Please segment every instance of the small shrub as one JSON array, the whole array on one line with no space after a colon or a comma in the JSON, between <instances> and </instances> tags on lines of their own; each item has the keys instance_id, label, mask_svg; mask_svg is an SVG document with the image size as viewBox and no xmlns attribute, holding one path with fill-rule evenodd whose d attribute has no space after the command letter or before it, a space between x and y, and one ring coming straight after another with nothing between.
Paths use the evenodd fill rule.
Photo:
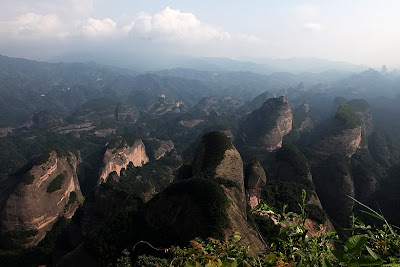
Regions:
<instances>
[{"instance_id":1,"label":"small shrub","mask_svg":"<svg viewBox=\"0 0 400 267\"><path fill-rule=\"evenodd\" d=\"M64 170L64 172L60 174L52 181L51 182L47 188L47 192L50 193L54 192L61 189L61 187L66 177L67 174Z\"/></svg>"}]
</instances>

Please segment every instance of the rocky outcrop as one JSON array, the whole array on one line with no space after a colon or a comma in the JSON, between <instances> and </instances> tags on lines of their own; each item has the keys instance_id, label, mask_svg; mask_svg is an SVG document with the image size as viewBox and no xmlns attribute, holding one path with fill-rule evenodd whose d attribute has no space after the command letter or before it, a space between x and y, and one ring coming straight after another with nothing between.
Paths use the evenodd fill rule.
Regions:
<instances>
[{"instance_id":1,"label":"rocky outcrop","mask_svg":"<svg viewBox=\"0 0 400 267\"><path fill-rule=\"evenodd\" d=\"M183 120L179 121L179 124L185 127L192 128L205 121L202 119L193 119L191 120Z\"/></svg>"},{"instance_id":2,"label":"rocky outcrop","mask_svg":"<svg viewBox=\"0 0 400 267\"><path fill-rule=\"evenodd\" d=\"M253 111L254 110L259 109L269 98L273 98L274 96L273 94L268 91L267 91L263 93L254 98L253 100L245 104L239 108L239 113L242 114L246 115Z\"/></svg>"},{"instance_id":3,"label":"rocky outcrop","mask_svg":"<svg viewBox=\"0 0 400 267\"><path fill-rule=\"evenodd\" d=\"M357 126L356 128L350 129L345 129L340 132L335 134L322 137L320 141L313 147L314 152L319 156L323 158L326 158L333 154L342 154L348 156L346 157L351 157L357 150L360 146L362 138L362 133L361 126Z\"/></svg>"},{"instance_id":4,"label":"rocky outcrop","mask_svg":"<svg viewBox=\"0 0 400 267\"><path fill-rule=\"evenodd\" d=\"M141 140L136 140L131 146L122 137L117 137L108 143L103 157L103 161L104 167L101 169L99 183L107 181L107 179L110 173L115 172L119 176L121 169L126 168L131 161L134 167L141 167L149 161L148 155L147 157L145 146Z\"/></svg>"},{"instance_id":5,"label":"rocky outcrop","mask_svg":"<svg viewBox=\"0 0 400 267\"><path fill-rule=\"evenodd\" d=\"M334 154L350 157L361 147L361 145L363 134L363 127L367 125L367 121L364 122L359 114L354 109L351 105L346 103L339 106L339 107L335 115L327 129L322 134L319 139L313 146L314 153L321 159L325 159Z\"/></svg>"},{"instance_id":6,"label":"rocky outcrop","mask_svg":"<svg viewBox=\"0 0 400 267\"><path fill-rule=\"evenodd\" d=\"M240 136L244 144L248 146L258 147L262 147L269 151L273 151L281 147L283 138L286 135L292 130L293 115L287 99L283 96L276 98L270 98L258 109L248 114L245 120L241 125L241 131Z\"/></svg>"},{"instance_id":7,"label":"rocky outcrop","mask_svg":"<svg viewBox=\"0 0 400 267\"><path fill-rule=\"evenodd\" d=\"M313 123L309 115L310 105L308 102L304 102L299 107L298 106L294 112L294 119L293 126L294 130L295 130L301 133L304 132L311 132L313 128Z\"/></svg>"},{"instance_id":8,"label":"rocky outcrop","mask_svg":"<svg viewBox=\"0 0 400 267\"><path fill-rule=\"evenodd\" d=\"M35 245L45 236L47 231L50 230L59 217L63 216L70 219L78 207L82 197L76 172L77 166L79 159L73 154L69 152L55 152L53 151L48 154L43 154L29 170L23 175L23 180L9 197L1 213L1 245L4 247L30 247Z\"/></svg>"},{"instance_id":9,"label":"rocky outcrop","mask_svg":"<svg viewBox=\"0 0 400 267\"><path fill-rule=\"evenodd\" d=\"M154 160L158 160L165 156L166 154L174 149L174 143L170 140L161 140L154 138L150 138L146 143L146 148L148 149L151 154L151 156Z\"/></svg>"},{"instance_id":10,"label":"rocky outcrop","mask_svg":"<svg viewBox=\"0 0 400 267\"><path fill-rule=\"evenodd\" d=\"M84 122L86 123L73 124L65 126L57 127L55 131L61 134L77 133L90 131L94 129L96 127L90 122Z\"/></svg>"},{"instance_id":11,"label":"rocky outcrop","mask_svg":"<svg viewBox=\"0 0 400 267\"><path fill-rule=\"evenodd\" d=\"M13 132L13 128L11 127L3 127L1 128L0 129L0 137L2 137L6 136L11 133Z\"/></svg>"},{"instance_id":12,"label":"rocky outcrop","mask_svg":"<svg viewBox=\"0 0 400 267\"><path fill-rule=\"evenodd\" d=\"M185 104L182 100L176 100L169 98L165 98L161 97L158 102L157 102L151 106L148 110L149 114L153 117L155 117L163 115L169 113L183 113L187 111L187 108Z\"/></svg>"},{"instance_id":13,"label":"rocky outcrop","mask_svg":"<svg viewBox=\"0 0 400 267\"><path fill-rule=\"evenodd\" d=\"M243 162L239 153L227 136L221 132L212 132L204 135L197 149L193 163L192 171L194 176L198 175L208 177L212 179L216 179L222 186L228 199L229 204L227 208L227 212L230 223L230 227L225 230L225 235L230 235L236 231L242 233L243 237L242 242L250 244L260 248L263 246L261 242L258 238L255 232L246 220L247 216L246 211L246 202L244 185Z\"/></svg>"},{"instance_id":14,"label":"rocky outcrop","mask_svg":"<svg viewBox=\"0 0 400 267\"><path fill-rule=\"evenodd\" d=\"M362 136L366 138L372 134L373 130L372 115L372 111L370 106L366 100L362 99L353 99L347 102L347 104L351 106L353 110L359 117L361 121L361 124Z\"/></svg>"},{"instance_id":15,"label":"rocky outcrop","mask_svg":"<svg viewBox=\"0 0 400 267\"><path fill-rule=\"evenodd\" d=\"M261 191L262 187L266 184L266 177L265 172L263 168L260 163L256 160L252 160L246 168L245 173L245 184L247 200L248 204L251 209L258 205L261 200Z\"/></svg>"}]
</instances>

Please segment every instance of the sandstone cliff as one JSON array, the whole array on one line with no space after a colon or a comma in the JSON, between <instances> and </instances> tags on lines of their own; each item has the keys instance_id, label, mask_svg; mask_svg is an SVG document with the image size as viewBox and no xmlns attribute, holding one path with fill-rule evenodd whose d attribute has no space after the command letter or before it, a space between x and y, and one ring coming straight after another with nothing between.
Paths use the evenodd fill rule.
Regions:
<instances>
[{"instance_id":1,"label":"sandstone cliff","mask_svg":"<svg viewBox=\"0 0 400 267\"><path fill-rule=\"evenodd\" d=\"M297 108L296 109L294 113L294 119L293 126L294 130L295 130L301 133L302 132L311 132L313 129L313 123L309 115L310 108L310 104L308 102L304 102Z\"/></svg>"},{"instance_id":2,"label":"sandstone cliff","mask_svg":"<svg viewBox=\"0 0 400 267\"><path fill-rule=\"evenodd\" d=\"M108 143L103 158L104 167L100 170L100 178L98 183L105 182L111 172L116 172L119 176L121 169L126 168L131 161L135 167L141 167L149 161L144 144L141 140L136 140L131 146L121 137L119 137L114 139Z\"/></svg>"},{"instance_id":3,"label":"sandstone cliff","mask_svg":"<svg viewBox=\"0 0 400 267\"><path fill-rule=\"evenodd\" d=\"M149 152L148 153L151 159L158 160L166 155L166 154L174 149L174 143L170 140L160 140L155 138L151 138L146 141L145 142L146 148Z\"/></svg>"},{"instance_id":4,"label":"sandstone cliff","mask_svg":"<svg viewBox=\"0 0 400 267\"><path fill-rule=\"evenodd\" d=\"M217 180L222 186L229 201L227 212L230 223L230 226L225 230L226 236L236 231L240 232L243 236L242 242L262 248L262 244L254 230L246 221L247 216L246 211L246 202L244 184L243 162L239 153L227 136L221 132L212 132L204 135L202 140L197 149L193 163L193 175L212 176L208 178Z\"/></svg>"},{"instance_id":5,"label":"sandstone cliff","mask_svg":"<svg viewBox=\"0 0 400 267\"><path fill-rule=\"evenodd\" d=\"M281 147L283 138L286 135L292 130L293 115L287 99L283 96L276 98L270 98L258 109L248 114L245 120L241 125L240 136L244 144L248 146L258 147L262 147L269 151L273 151Z\"/></svg>"},{"instance_id":6,"label":"sandstone cliff","mask_svg":"<svg viewBox=\"0 0 400 267\"><path fill-rule=\"evenodd\" d=\"M350 157L360 148L362 139L363 125L367 125L363 121L359 114L357 114L349 104L341 104L338 109L335 116L326 131L321 135L319 140L314 144L313 149L316 155L323 159L325 159L333 154L344 155Z\"/></svg>"},{"instance_id":7,"label":"sandstone cliff","mask_svg":"<svg viewBox=\"0 0 400 267\"><path fill-rule=\"evenodd\" d=\"M1 213L1 243L3 247L30 247L35 245L46 235L46 231L50 230L59 217L63 216L70 219L78 207L82 197L76 172L77 165L79 160L75 155L69 152L57 152L52 151L48 155L42 155L42 162L37 161L27 172L24 176L23 180L9 197Z\"/></svg>"},{"instance_id":8,"label":"sandstone cliff","mask_svg":"<svg viewBox=\"0 0 400 267\"><path fill-rule=\"evenodd\" d=\"M332 135L323 137L318 144L314 146L315 153L324 158L328 157L329 155L336 154L343 154L347 156L347 157L351 157L357 150L360 146L362 138L361 132L361 126L357 126L356 128L350 129L345 129L339 133Z\"/></svg>"},{"instance_id":9,"label":"sandstone cliff","mask_svg":"<svg viewBox=\"0 0 400 267\"><path fill-rule=\"evenodd\" d=\"M252 160L246 168L245 173L245 183L246 193L248 204L251 209L259 204L261 199L261 191L262 187L266 184L266 177L265 172L263 168L260 163L256 160Z\"/></svg>"},{"instance_id":10,"label":"sandstone cliff","mask_svg":"<svg viewBox=\"0 0 400 267\"><path fill-rule=\"evenodd\" d=\"M347 104L351 106L353 110L359 117L361 121L361 129L363 138L367 138L368 136L372 134L373 129L372 118L372 111L370 106L366 100L362 99L353 99L347 102ZM367 142L364 143L367 144Z\"/></svg>"}]
</instances>

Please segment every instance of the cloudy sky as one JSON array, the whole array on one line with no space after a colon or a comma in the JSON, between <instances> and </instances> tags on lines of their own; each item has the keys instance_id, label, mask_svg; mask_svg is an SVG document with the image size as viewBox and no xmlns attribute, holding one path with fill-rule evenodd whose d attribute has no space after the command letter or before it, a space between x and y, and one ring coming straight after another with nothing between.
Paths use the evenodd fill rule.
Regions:
<instances>
[{"instance_id":1,"label":"cloudy sky","mask_svg":"<svg viewBox=\"0 0 400 267\"><path fill-rule=\"evenodd\" d=\"M0 0L0 53L12 56L17 56L44 60L64 55L80 55L92 53L103 54L121 53L127 56L137 54L161 55L177 56L182 55L216 57L229 57L238 59L254 57L261 58L316 57L326 59L344 61L376 67L385 64L392 66L400 66L400 0L341 0L329 1L317 0L313 1L285 0L253 0L249 1L237 0L172 0L166 1L154 0Z\"/></svg>"}]
</instances>

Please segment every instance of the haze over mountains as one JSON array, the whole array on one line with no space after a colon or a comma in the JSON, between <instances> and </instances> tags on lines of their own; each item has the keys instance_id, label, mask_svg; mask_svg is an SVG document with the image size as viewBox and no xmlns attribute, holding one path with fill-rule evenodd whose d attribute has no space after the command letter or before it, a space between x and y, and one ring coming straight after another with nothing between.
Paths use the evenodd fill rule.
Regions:
<instances>
[{"instance_id":1,"label":"haze over mountains","mask_svg":"<svg viewBox=\"0 0 400 267\"><path fill-rule=\"evenodd\" d=\"M0 56L0 159L1 259L9 266L48 264L59 266L101 266L114 263L124 250L142 239L158 246L185 245L194 238L210 236L221 239L238 231L242 233L242 244L264 249L264 242L275 242L279 231L271 220L248 210L261 202L277 212L287 205L288 210L299 214L303 188L307 194L307 231L312 235L336 231L345 238L345 228L352 213L361 215L348 195L371 205L377 202L388 220L395 222L400 219L395 207L399 202L400 126L399 121L400 74L387 68L356 71L358 66L317 60L304 71L295 72L307 59L274 61L275 66L291 68L293 72L274 72L266 65L222 59L206 58L189 61L193 68L175 68L143 72L94 63L50 63ZM327 71L311 72L316 65L321 71L326 65ZM151 251L143 251L141 256L153 255Z\"/></svg>"},{"instance_id":2,"label":"haze over mountains","mask_svg":"<svg viewBox=\"0 0 400 267\"><path fill-rule=\"evenodd\" d=\"M340 61L333 61L315 58L288 58L284 59L260 58L244 58L240 59L220 58L202 57L196 58L187 56L161 55L130 55L127 59L126 55L115 52L110 54L93 54L91 57L90 54L70 54L63 56L58 56L54 59L50 58L46 60L52 62L88 62L92 61L108 65L109 64L123 67L140 71L148 71L164 69L185 68L203 71L247 71L262 74L270 74L274 72L282 72L299 73L306 72L317 73L329 71L336 72L358 72L368 69L368 67Z\"/></svg>"},{"instance_id":3,"label":"haze over mountains","mask_svg":"<svg viewBox=\"0 0 400 267\"><path fill-rule=\"evenodd\" d=\"M214 1L160 0L142 1L120 0L0 0L0 266L15 267L55 266L60 267L211 267L400 266L400 101L400 34L400 2L396 0L330 1L299 0L283 1Z\"/></svg>"}]
</instances>

